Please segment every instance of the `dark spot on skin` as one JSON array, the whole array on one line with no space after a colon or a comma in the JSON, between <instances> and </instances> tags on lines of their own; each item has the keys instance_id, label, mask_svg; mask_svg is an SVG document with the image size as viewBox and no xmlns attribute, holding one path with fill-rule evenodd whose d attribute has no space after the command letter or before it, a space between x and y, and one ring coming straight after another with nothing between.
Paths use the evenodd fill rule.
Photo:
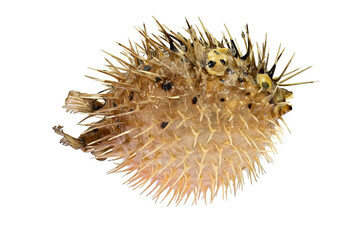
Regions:
<instances>
[{"instance_id":1,"label":"dark spot on skin","mask_svg":"<svg viewBox=\"0 0 360 240\"><path fill-rule=\"evenodd\" d=\"M173 86L173 82L169 82L162 84L162 88L165 92L166 91L170 90Z\"/></svg>"},{"instance_id":2,"label":"dark spot on skin","mask_svg":"<svg viewBox=\"0 0 360 240\"><path fill-rule=\"evenodd\" d=\"M144 66L144 71L149 71L152 67L153 66L147 65Z\"/></svg>"},{"instance_id":3,"label":"dark spot on skin","mask_svg":"<svg viewBox=\"0 0 360 240\"><path fill-rule=\"evenodd\" d=\"M113 107L116 107L117 106L116 102L113 102Z\"/></svg>"},{"instance_id":4,"label":"dark spot on skin","mask_svg":"<svg viewBox=\"0 0 360 240\"><path fill-rule=\"evenodd\" d=\"M129 94L129 99L130 101L134 99L133 98L134 92L132 90Z\"/></svg>"},{"instance_id":5,"label":"dark spot on skin","mask_svg":"<svg viewBox=\"0 0 360 240\"><path fill-rule=\"evenodd\" d=\"M94 129L93 132L96 133L100 130L98 129Z\"/></svg>"},{"instance_id":6,"label":"dark spot on skin","mask_svg":"<svg viewBox=\"0 0 360 240\"><path fill-rule=\"evenodd\" d=\"M224 82L224 79L220 79L221 82Z\"/></svg>"},{"instance_id":7,"label":"dark spot on skin","mask_svg":"<svg viewBox=\"0 0 360 240\"><path fill-rule=\"evenodd\" d=\"M239 77L238 80L239 83L244 82L244 79L243 79Z\"/></svg>"},{"instance_id":8,"label":"dark spot on skin","mask_svg":"<svg viewBox=\"0 0 360 240\"><path fill-rule=\"evenodd\" d=\"M226 63L227 62L223 59L218 60L222 63L221 64L225 65Z\"/></svg>"},{"instance_id":9,"label":"dark spot on skin","mask_svg":"<svg viewBox=\"0 0 360 240\"><path fill-rule=\"evenodd\" d=\"M220 54L216 51L213 52L218 55Z\"/></svg>"},{"instance_id":10,"label":"dark spot on skin","mask_svg":"<svg viewBox=\"0 0 360 240\"><path fill-rule=\"evenodd\" d=\"M270 99L269 103L272 104L274 103L273 97L272 99Z\"/></svg>"},{"instance_id":11,"label":"dark spot on skin","mask_svg":"<svg viewBox=\"0 0 360 240\"><path fill-rule=\"evenodd\" d=\"M134 111L133 110L132 107L129 111L130 112Z\"/></svg>"},{"instance_id":12,"label":"dark spot on skin","mask_svg":"<svg viewBox=\"0 0 360 240\"><path fill-rule=\"evenodd\" d=\"M156 77L155 80L155 82L160 82L162 79L160 77Z\"/></svg>"},{"instance_id":13,"label":"dark spot on skin","mask_svg":"<svg viewBox=\"0 0 360 240\"><path fill-rule=\"evenodd\" d=\"M194 47L194 45L195 44L191 43L191 47ZM194 39L194 41L195 41L195 40Z\"/></svg>"},{"instance_id":14,"label":"dark spot on skin","mask_svg":"<svg viewBox=\"0 0 360 240\"><path fill-rule=\"evenodd\" d=\"M209 68L213 68L216 64L217 63L213 61L209 61L207 64Z\"/></svg>"},{"instance_id":15,"label":"dark spot on skin","mask_svg":"<svg viewBox=\"0 0 360 240\"><path fill-rule=\"evenodd\" d=\"M269 86L269 83L265 82L262 82L261 86L262 84L262 88L266 89L269 88L270 84Z\"/></svg>"},{"instance_id":16,"label":"dark spot on skin","mask_svg":"<svg viewBox=\"0 0 360 240\"><path fill-rule=\"evenodd\" d=\"M234 74L234 70L233 72L230 68L226 68L228 69L226 70L228 74Z\"/></svg>"},{"instance_id":17,"label":"dark spot on skin","mask_svg":"<svg viewBox=\"0 0 360 240\"><path fill-rule=\"evenodd\" d=\"M99 101L94 101L93 104L93 108L94 110L98 110L105 106L106 105L106 101L103 103L97 102Z\"/></svg>"},{"instance_id":18,"label":"dark spot on skin","mask_svg":"<svg viewBox=\"0 0 360 240\"><path fill-rule=\"evenodd\" d=\"M195 104L197 103L197 97L195 97L192 99L192 103Z\"/></svg>"},{"instance_id":19,"label":"dark spot on skin","mask_svg":"<svg viewBox=\"0 0 360 240\"><path fill-rule=\"evenodd\" d=\"M221 98L220 101L223 102L225 101L225 98Z\"/></svg>"},{"instance_id":20,"label":"dark spot on skin","mask_svg":"<svg viewBox=\"0 0 360 240\"><path fill-rule=\"evenodd\" d=\"M98 105L94 107L94 110L98 110L102 108L103 107Z\"/></svg>"},{"instance_id":21,"label":"dark spot on skin","mask_svg":"<svg viewBox=\"0 0 360 240\"><path fill-rule=\"evenodd\" d=\"M249 105L248 103L248 105L249 110L252 106L251 102Z\"/></svg>"},{"instance_id":22,"label":"dark spot on skin","mask_svg":"<svg viewBox=\"0 0 360 240\"><path fill-rule=\"evenodd\" d=\"M168 124L168 122L162 122L160 126L162 126L160 127L164 129Z\"/></svg>"},{"instance_id":23,"label":"dark spot on skin","mask_svg":"<svg viewBox=\"0 0 360 240\"><path fill-rule=\"evenodd\" d=\"M246 96L250 95L250 92L246 92L245 94Z\"/></svg>"}]
</instances>

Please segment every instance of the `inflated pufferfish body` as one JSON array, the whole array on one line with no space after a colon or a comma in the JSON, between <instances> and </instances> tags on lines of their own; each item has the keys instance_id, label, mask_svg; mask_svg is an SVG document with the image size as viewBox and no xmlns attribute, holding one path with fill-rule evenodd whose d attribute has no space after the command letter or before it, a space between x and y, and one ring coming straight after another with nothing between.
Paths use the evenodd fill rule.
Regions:
<instances>
[{"instance_id":1,"label":"inflated pufferfish body","mask_svg":"<svg viewBox=\"0 0 360 240\"><path fill-rule=\"evenodd\" d=\"M279 47L274 66L267 68L266 41L258 52L258 60L256 64L253 48L247 26L243 37L248 52L242 56L230 35L230 41L224 37L220 43L204 27L204 33L197 34L193 27L188 23L189 40L158 23L163 36L149 37L145 28L139 31L143 37L142 45L126 47L120 44L127 52L123 54L129 58L130 63L110 54L121 66L115 66L108 60L108 70L97 70L114 78L113 80L99 80L109 88L98 94L87 94L74 91L70 91L64 107L71 112L80 112L88 114L88 118L94 116L102 117L100 121L88 124L89 128L77 138L64 133L61 126L54 127L55 131L63 136L61 143L93 154L98 160L110 159L119 161L111 172L123 172L134 173L128 181L133 187L146 186L145 190L152 186L155 199L172 194L172 199L178 203L185 197L192 195L195 203L202 195L206 201L208 192L212 201L221 186L227 192L229 187L235 191L243 185L244 170L252 180L263 170L259 160L262 156L269 162L268 150L274 150L272 139L277 136L280 129L278 121L286 113L292 109L286 100L293 93L280 87L287 80L306 69L296 72L284 79L286 67L279 77L273 77L277 62L282 54Z\"/></svg>"}]
</instances>

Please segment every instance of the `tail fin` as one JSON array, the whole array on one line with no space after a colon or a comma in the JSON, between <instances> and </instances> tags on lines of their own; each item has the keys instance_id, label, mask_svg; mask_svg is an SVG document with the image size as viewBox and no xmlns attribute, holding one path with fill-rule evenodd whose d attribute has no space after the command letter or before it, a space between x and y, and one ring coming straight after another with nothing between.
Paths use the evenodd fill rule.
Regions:
<instances>
[{"instance_id":1,"label":"tail fin","mask_svg":"<svg viewBox=\"0 0 360 240\"><path fill-rule=\"evenodd\" d=\"M75 138L63 132L63 126L57 125L59 126L54 126L53 129L55 132L56 133L64 137L60 140L60 143L66 146L70 146L75 149L80 149L84 150L85 145L83 139L81 138Z\"/></svg>"}]
</instances>

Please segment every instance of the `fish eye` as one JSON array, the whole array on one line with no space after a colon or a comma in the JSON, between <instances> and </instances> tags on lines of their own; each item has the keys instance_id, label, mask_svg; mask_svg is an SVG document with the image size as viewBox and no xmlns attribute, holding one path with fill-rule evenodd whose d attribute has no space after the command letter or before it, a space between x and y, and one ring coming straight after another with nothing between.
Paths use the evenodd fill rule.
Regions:
<instances>
[{"instance_id":1,"label":"fish eye","mask_svg":"<svg viewBox=\"0 0 360 240\"><path fill-rule=\"evenodd\" d=\"M272 81L270 77L266 74L258 74L257 79L257 83L261 88L266 89L270 88L272 85Z\"/></svg>"}]
</instances>

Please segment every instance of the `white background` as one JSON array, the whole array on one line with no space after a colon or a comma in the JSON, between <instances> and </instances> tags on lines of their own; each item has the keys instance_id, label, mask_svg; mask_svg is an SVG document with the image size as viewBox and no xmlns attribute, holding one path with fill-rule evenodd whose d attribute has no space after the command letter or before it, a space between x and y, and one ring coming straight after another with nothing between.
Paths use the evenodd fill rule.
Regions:
<instances>
[{"instance_id":1,"label":"white background","mask_svg":"<svg viewBox=\"0 0 360 240\"><path fill-rule=\"evenodd\" d=\"M0 43L1 116L0 143L0 238L5 240L14 239L224 239L360 239L359 154L359 41L359 13L354 1L202 1L33 1L2 1L0 5L1 34ZM125 179L121 174L105 174L114 165L110 162L98 162L89 155L59 144L60 137L52 132L52 126L60 124L72 135L79 135L85 129L75 124L84 116L67 114L62 107L68 91L72 89L84 92L97 92L104 87L83 75L99 76L87 67L103 68L105 55L100 49L119 55L120 50L115 41L127 44L128 39L139 41L140 37L134 27L146 23L149 32L156 32L157 28L152 16L174 30L185 34L185 16L193 24L199 25L199 16L213 35L220 38L224 22L241 44L241 31L248 22L252 40L262 42L267 31L272 60L280 42L286 47L282 64L296 51L291 69L313 65L311 69L296 77L293 81L321 80L319 83L294 87L293 111L285 116L292 133L284 133L284 144L277 144L278 153L273 164L263 163L267 173L252 185L247 181L243 191L225 201L220 196L210 205L199 204L195 207L188 204L175 207L157 203L122 184Z\"/></svg>"}]
</instances>

